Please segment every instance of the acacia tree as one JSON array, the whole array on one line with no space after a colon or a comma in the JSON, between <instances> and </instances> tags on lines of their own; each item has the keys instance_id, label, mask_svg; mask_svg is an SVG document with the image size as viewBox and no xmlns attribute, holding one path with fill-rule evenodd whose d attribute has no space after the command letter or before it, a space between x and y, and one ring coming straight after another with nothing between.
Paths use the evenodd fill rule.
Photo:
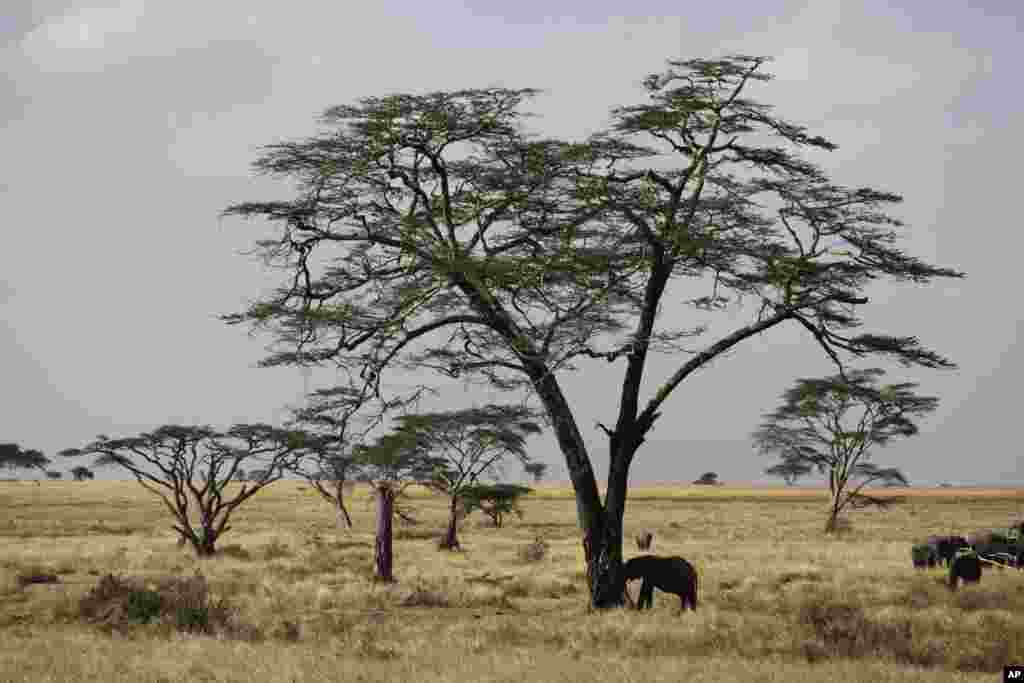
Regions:
<instances>
[{"instance_id":1,"label":"acacia tree","mask_svg":"<svg viewBox=\"0 0 1024 683\"><path fill-rule=\"evenodd\" d=\"M0 443L0 468L5 468L13 470L22 469L37 469L46 476L52 478L51 473L46 468L52 461L40 451L33 449L22 449L17 443ZM37 479L36 484L40 484Z\"/></svg>"},{"instance_id":2,"label":"acacia tree","mask_svg":"<svg viewBox=\"0 0 1024 683\"><path fill-rule=\"evenodd\" d=\"M805 476L813 471L813 467L802 460L783 457L781 461L775 465L769 467L764 470L765 474L782 477L787 486L792 486L800 477Z\"/></svg>"},{"instance_id":3,"label":"acacia tree","mask_svg":"<svg viewBox=\"0 0 1024 683\"><path fill-rule=\"evenodd\" d=\"M80 449L66 449L59 454L70 458L97 454L94 466L116 465L126 470L146 489L159 497L176 521L174 530L190 543L199 557L214 555L216 541L230 529L229 522L235 510L258 491L281 478L299 455L304 440L302 432L285 430L262 424L234 425L224 433L207 426L166 425L134 437L115 439L101 436ZM254 478L238 487L232 496L227 495L227 485L234 480L241 465L259 462L263 467Z\"/></svg>"},{"instance_id":4,"label":"acacia tree","mask_svg":"<svg viewBox=\"0 0 1024 683\"><path fill-rule=\"evenodd\" d=\"M415 435L399 431L395 431L382 436L372 443L357 445L354 449L354 458L359 467L358 479L369 483L376 496L375 578L380 581L393 582L393 519L395 512L395 502L411 484L427 484L441 462L427 453Z\"/></svg>"},{"instance_id":5,"label":"acacia tree","mask_svg":"<svg viewBox=\"0 0 1024 683\"><path fill-rule=\"evenodd\" d=\"M91 469L83 465L79 465L74 467L71 471L75 481L82 481L94 479L95 475Z\"/></svg>"},{"instance_id":6,"label":"acacia tree","mask_svg":"<svg viewBox=\"0 0 1024 683\"><path fill-rule=\"evenodd\" d=\"M705 472L697 479L693 481L693 484L698 485L704 485L715 486L720 484L717 473L713 472Z\"/></svg>"},{"instance_id":7,"label":"acacia tree","mask_svg":"<svg viewBox=\"0 0 1024 683\"><path fill-rule=\"evenodd\" d=\"M532 461L526 450L526 436L542 432L533 412L521 406L491 404L481 407L447 412L404 415L398 418L398 431L418 441L423 450L435 456L438 464L429 483L430 487L449 496L449 518L446 532L439 545L444 549L455 549L459 547L457 532L460 509L460 497L465 488L476 484L484 474L498 474L507 458L513 457L525 467Z\"/></svg>"},{"instance_id":8,"label":"acacia tree","mask_svg":"<svg viewBox=\"0 0 1024 683\"><path fill-rule=\"evenodd\" d=\"M227 208L225 215L265 218L281 225L278 238L257 243L267 261L289 273L275 292L225 320L272 331L277 343L263 366L328 362L359 369L363 380L379 388L386 372L431 367L452 377L482 378L498 389L531 389L553 427L575 491L592 606L622 605L622 531L630 464L675 390L691 375L746 340L784 325L798 325L839 367L846 356L879 355L930 368L955 367L950 361L920 345L915 337L858 332L866 285L882 280L927 283L936 277L962 277L958 271L931 265L896 248L900 223L883 212L902 198L886 191L834 185L820 168L798 156L801 149L832 151L836 145L774 115L770 107L747 96L750 84L770 80L761 57L734 56L713 60L670 61L667 72L644 79L650 102L613 110L614 125L581 143L530 138L521 129L520 105L539 91L496 88L377 97L326 110L322 134L267 146L254 169L295 181L297 196L291 200L241 203ZM610 426L598 424L608 438L609 462L606 494L602 502L588 451L559 378L587 359L625 364ZM758 304L746 323L691 350L681 346L708 328L676 326L688 305L704 317L746 297ZM644 401L639 393L650 356L661 351L683 357ZM705 295L690 299L670 292L670 284L686 283L708 287Z\"/></svg>"},{"instance_id":9,"label":"acacia tree","mask_svg":"<svg viewBox=\"0 0 1024 683\"><path fill-rule=\"evenodd\" d=\"M878 368L851 372L820 379L801 379L783 394L783 405L765 416L765 420L752 436L761 453L778 455L784 462L815 469L829 477L830 500L825 530L829 534L839 530L841 513L849 507L872 505L886 506L887 500L862 493L867 484L908 484L900 469L880 467L870 461L872 446L886 446L893 438L914 436L919 431L913 419L931 413L937 406L938 398L917 396L913 392L917 384L905 383L877 386L877 379L885 373Z\"/></svg>"},{"instance_id":10,"label":"acacia tree","mask_svg":"<svg viewBox=\"0 0 1024 683\"><path fill-rule=\"evenodd\" d=\"M302 407L294 410L289 425L303 430L307 437L304 457L297 461L294 472L309 482L319 495L335 509L339 528L352 528L351 518L345 503L345 491L359 477L361 465L355 456L356 447L363 445L368 434L382 422L386 413L404 407L418 400L426 388L420 388L407 399L388 402L374 400L366 385L359 385L350 380L348 385L316 390L307 396L307 403ZM395 512L407 520L411 519L403 511L396 508Z\"/></svg>"},{"instance_id":11,"label":"acacia tree","mask_svg":"<svg viewBox=\"0 0 1024 683\"><path fill-rule=\"evenodd\" d=\"M545 475L549 467L548 464L540 462L531 462L524 465L524 471L533 478L534 483L540 483Z\"/></svg>"},{"instance_id":12,"label":"acacia tree","mask_svg":"<svg viewBox=\"0 0 1024 683\"><path fill-rule=\"evenodd\" d=\"M361 393L348 387L337 387L315 391L309 395L307 405L295 411L291 424L299 425L316 435L307 442L307 457L297 462L296 473L308 481L317 493L335 509L338 528L352 528L352 521L345 504L345 488L357 473L358 465L354 460L353 445L365 432L355 439L351 433L353 420L363 404Z\"/></svg>"},{"instance_id":13,"label":"acacia tree","mask_svg":"<svg viewBox=\"0 0 1024 683\"><path fill-rule=\"evenodd\" d=\"M464 514L468 515L478 509L490 517L495 528L502 528L503 516L514 513L520 518L524 515L518 504L519 498L532 492L532 488L506 483L478 484L465 487L461 492L459 497L462 504Z\"/></svg>"}]
</instances>

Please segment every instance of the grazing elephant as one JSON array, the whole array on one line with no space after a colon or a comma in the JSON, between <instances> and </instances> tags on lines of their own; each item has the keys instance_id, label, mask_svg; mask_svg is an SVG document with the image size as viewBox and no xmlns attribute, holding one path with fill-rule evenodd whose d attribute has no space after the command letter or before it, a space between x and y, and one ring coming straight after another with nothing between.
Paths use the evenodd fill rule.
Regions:
<instances>
[{"instance_id":1,"label":"grazing elephant","mask_svg":"<svg viewBox=\"0 0 1024 683\"><path fill-rule=\"evenodd\" d=\"M972 550L959 550L950 565L949 574L949 588L956 591L958 582L961 580L965 583L975 583L979 582L982 574L982 564L977 554Z\"/></svg>"},{"instance_id":2,"label":"grazing elephant","mask_svg":"<svg viewBox=\"0 0 1024 683\"><path fill-rule=\"evenodd\" d=\"M911 553L913 565L916 568L934 567L939 561L938 553L935 547L929 543L925 543L912 546Z\"/></svg>"},{"instance_id":3,"label":"grazing elephant","mask_svg":"<svg viewBox=\"0 0 1024 683\"><path fill-rule=\"evenodd\" d=\"M645 605L649 608L653 607L653 594L654 588L680 596L681 608L685 610L689 606L691 610L696 610L697 604L698 580L696 571L690 563L681 557L662 557L651 555L643 555L632 558L624 564L624 582L639 579L643 579L638 602L637 609L643 609Z\"/></svg>"},{"instance_id":4,"label":"grazing elephant","mask_svg":"<svg viewBox=\"0 0 1024 683\"><path fill-rule=\"evenodd\" d=\"M653 538L653 533L646 530L636 536L636 542L639 550L645 551L650 549Z\"/></svg>"},{"instance_id":5,"label":"grazing elephant","mask_svg":"<svg viewBox=\"0 0 1024 683\"><path fill-rule=\"evenodd\" d=\"M962 549L969 548L970 545L965 537L957 536L934 536L927 538L927 544L934 548L938 561L948 567L952 561L957 551Z\"/></svg>"}]
</instances>

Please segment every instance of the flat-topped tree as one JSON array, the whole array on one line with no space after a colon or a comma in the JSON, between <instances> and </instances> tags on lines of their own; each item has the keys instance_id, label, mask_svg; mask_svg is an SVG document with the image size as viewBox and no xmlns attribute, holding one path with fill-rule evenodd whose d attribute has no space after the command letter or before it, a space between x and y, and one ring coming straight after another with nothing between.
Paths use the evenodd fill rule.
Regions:
<instances>
[{"instance_id":1,"label":"flat-topped tree","mask_svg":"<svg viewBox=\"0 0 1024 683\"><path fill-rule=\"evenodd\" d=\"M393 431L382 436L372 443L359 445L354 448L355 461L359 467L358 480L369 483L375 492L377 504L377 515L375 545L375 578L380 581L389 582L394 581L393 568L393 537L392 530L396 499L401 497L408 486L415 484L425 484L430 481L436 468L442 464L439 459L431 457L415 436L405 432Z\"/></svg>"},{"instance_id":2,"label":"flat-topped tree","mask_svg":"<svg viewBox=\"0 0 1024 683\"><path fill-rule=\"evenodd\" d=\"M35 469L49 477L49 473L46 468L52 461L40 451L33 449L22 449L17 443L0 443L0 469L4 468L13 470L22 469ZM40 481L36 480L37 486Z\"/></svg>"},{"instance_id":3,"label":"flat-topped tree","mask_svg":"<svg viewBox=\"0 0 1024 683\"><path fill-rule=\"evenodd\" d=\"M289 425L304 430L308 436L304 457L296 461L295 473L304 478L325 501L332 505L335 510L339 528L352 528L352 521L345 504L345 488L356 480L361 464L355 459L355 448L363 443L368 434L382 422L385 412L401 407L402 402L387 403L374 400L367 386L349 385L317 390L308 395L306 404L294 410Z\"/></svg>"},{"instance_id":4,"label":"flat-topped tree","mask_svg":"<svg viewBox=\"0 0 1024 683\"><path fill-rule=\"evenodd\" d=\"M540 483L547 472L549 468L548 464L540 462L531 462L524 465L524 471L533 478L534 483Z\"/></svg>"},{"instance_id":5,"label":"flat-topped tree","mask_svg":"<svg viewBox=\"0 0 1024 683\"><path fill-rule=\"evenodd\" d=\"M103 436L79 449L66 449L59 454L68 457L95 455L94 466L116 465L127 471L145 488L159 497L176 521L173 529L191 544L199 557L214 555L216 541L230 529L229 522L234 511L258 491L281 478L299 455L304 442L303 433L260 424L234 426L223 432L204 426L165 425L134 437L113 439ZM231 484L242 466L259 463L262 469L247 482Z\"/></svg>"},{"instance_id":6,"label":"flat-topped tree","mask_svg":"<svg viewBox=\"0 0 1024 683\"><path fill-rule=\"evenodd\" d=\"M71 471L75 481L82 481L94 479L95 475L91 469L83 465L79 465L74 467Z\"/></svg>"},{"instance_id":7,"label":"flat-topped tree","mask_svg":"<svg viewBox=\"0 0 1024 683\"><path fill-rule=\"evenodd\" d=\"M532 462L526 450L526 437L541 432L534 412L522 406L489 404L485 406L445 412L403 415L397 419L397 431L416 439L427 453L437 458L439 464L428 484L432 488L449 496L449 518L446 532L440 543L441 548L450 550L458 548L458 520L461 511L460 496L466 488L477 483L482 476L500 474L506 461L513 458L525 467Z\"/></svg>"},{"instance_id":8,"label":"flat-topped tree","mask_svg":"<svg viewBox=\"0 0 1024 683\"><path fill-rule=\"evenodd\" d=\"M841 516L846 509L871 505L886 507L892 499L874 497L863 492L868 485L907 485L907 479L899 469L880 467L872 461L872 448L886 445L894 439L911 437L919 433L915 420L933 412L938 404L938 398L919 396L913 393L918 384L908 383L879 385L877 380L884 375L883 369L853 370L833 377L797 380L794 386L784 392L782 406L764 416L764 422L753 434L755 445L762 453L780 457L783 464L803 470L815 469L829 477L830 497L825 530L829 534L839 530Z\"/></svg>"},{"instance_id":9,"label":"flat-topped tree","mask_svg":"<svg viewBox=\"0 0 1024 683\"><path fill-rule=\"evenodd\" d=\"M765 469L763 473L773 476L777 476L783 478L787 486L792 486L798 479L811 473L814 468L801 460L792 458L782 457L780 462Z\"/></svg>"},{"instance_id":10,"label":"flat-topped tree","mask_svg":"<svg viewBox=\"0 0 1024 683\"><path fill-rule=\"evenodd\" d=\"M464 514L468 515L479 509L491 519L495 528L501 528L504 516L513 513L522 519L523 513L518 504L519 498L532 492L532 488L506 483L478 484L465 487L461 492L459 496Z\"/></svg>"},{"instance_id":11,"label":"flat-topped tree","mask_svg":"<svg viewBox=\"0 0 1024 683\"><path fill-rule=\"evenodd\" d=\"M693 374L748 339L786 325L804 330L831 360L876 355L930 368L953 368L953 363L920 345L915 337L859 332L867 284L963 276L955 270L933 266L897 248L899 222L883 212L902 199L890 192L834 185L822 169L799 157L800 150L831 151L836 145L774 115L770 107L749 97L750 84L769 80L761 57L733 56L720 59L669 62L669 71L645 79L648 103L613 110L613 126L581 143L530 138L522 131L520 105L539 91L496 88L370 98L326 111L324 131L310 138L269 145L254 168L295 181L294 200L244 203L227 208L226 215L261 217L280 224L279 237L257 243L271 264L288 272L276 292L226 320L272 331L278 343L263 365L332 362L361 371L363 379L379 388L383 376L425 366L454 377L483 378L499 389L531 389L548 414L575 490L592 606L621 605L622 530L630 464L676 388ZM607 425L609 457L607 492L602 501L585 441L560 381L587 359L625 366ZM748 321L699 345L703 319L745 296L756 303ZM639 394L652 352L681 357L644 400ZM689 300L667 291L683 282L707 287L707 294ZM695 308L701 320L685 323L686 307Z\"/></svg>"}]
</instances>

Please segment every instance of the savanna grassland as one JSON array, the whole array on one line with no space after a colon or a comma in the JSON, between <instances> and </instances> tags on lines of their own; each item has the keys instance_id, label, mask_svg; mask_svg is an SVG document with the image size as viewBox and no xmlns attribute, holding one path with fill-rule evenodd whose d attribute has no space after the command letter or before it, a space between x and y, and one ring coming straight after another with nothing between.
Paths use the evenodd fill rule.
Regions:
<instances>
[{"instance_id":1,"label":"savanna grassland","mask_svg":"<svg viewBox=\"0 0 1024 683\"><path fill-rule=\"evenodd\" d=\"M988 570L980 584L949 593L939 570L914 571L908 557L911 541L935 534L1004 526L1024 513L1024 491L969 490L901 491L907 502L886 511L856 511L852 530L837 539L822 538L825 500L823 491L665 486L632 489L626 519L626 557L638 554L631 536L644 527L655 531L654 554L682 554L696 566L701 578L699 611L680 615L678 598L657 592L653 611L588 612L574 501L569 488L541 487L523 503L524 516L494 530L478 515L462 523L462 552L437 551L436 542L444 527L445 499L419 492L412 503L419 525L396 525L394 585L372 582L373 510L366 490L357 490L349 504L356 528L338 532L331 509L299 482L278 482L241 507L215 558L199 561L177 544L163 505L134 482L0 482L0 681L150 682L193 681L619 681L992 681L1006 663L1024 663L1024 572ZM161 605L190 605L141 625L102 601L131 583L163 596ZM56 574L56 583L26 583L26 576Z\"/></svg>"}]
</instances>

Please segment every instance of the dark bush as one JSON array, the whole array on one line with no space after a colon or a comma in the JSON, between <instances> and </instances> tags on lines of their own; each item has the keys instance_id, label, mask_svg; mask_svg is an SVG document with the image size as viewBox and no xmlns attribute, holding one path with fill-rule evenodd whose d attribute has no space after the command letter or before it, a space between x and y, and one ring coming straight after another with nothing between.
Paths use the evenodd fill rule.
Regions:
<instances>
[{"instance_id":1,"label":"dark bush","mask_svg":"<svg viewBox=\"0 0 1024 683\"><path fill-rule=\"evenodd\" d=\"M126 618L132 622L145 624L157 618L160 614L163 601L160 594L151 590L143 589L133 591L129 593L125 611Z\"/></svg>"}]
</instances>

